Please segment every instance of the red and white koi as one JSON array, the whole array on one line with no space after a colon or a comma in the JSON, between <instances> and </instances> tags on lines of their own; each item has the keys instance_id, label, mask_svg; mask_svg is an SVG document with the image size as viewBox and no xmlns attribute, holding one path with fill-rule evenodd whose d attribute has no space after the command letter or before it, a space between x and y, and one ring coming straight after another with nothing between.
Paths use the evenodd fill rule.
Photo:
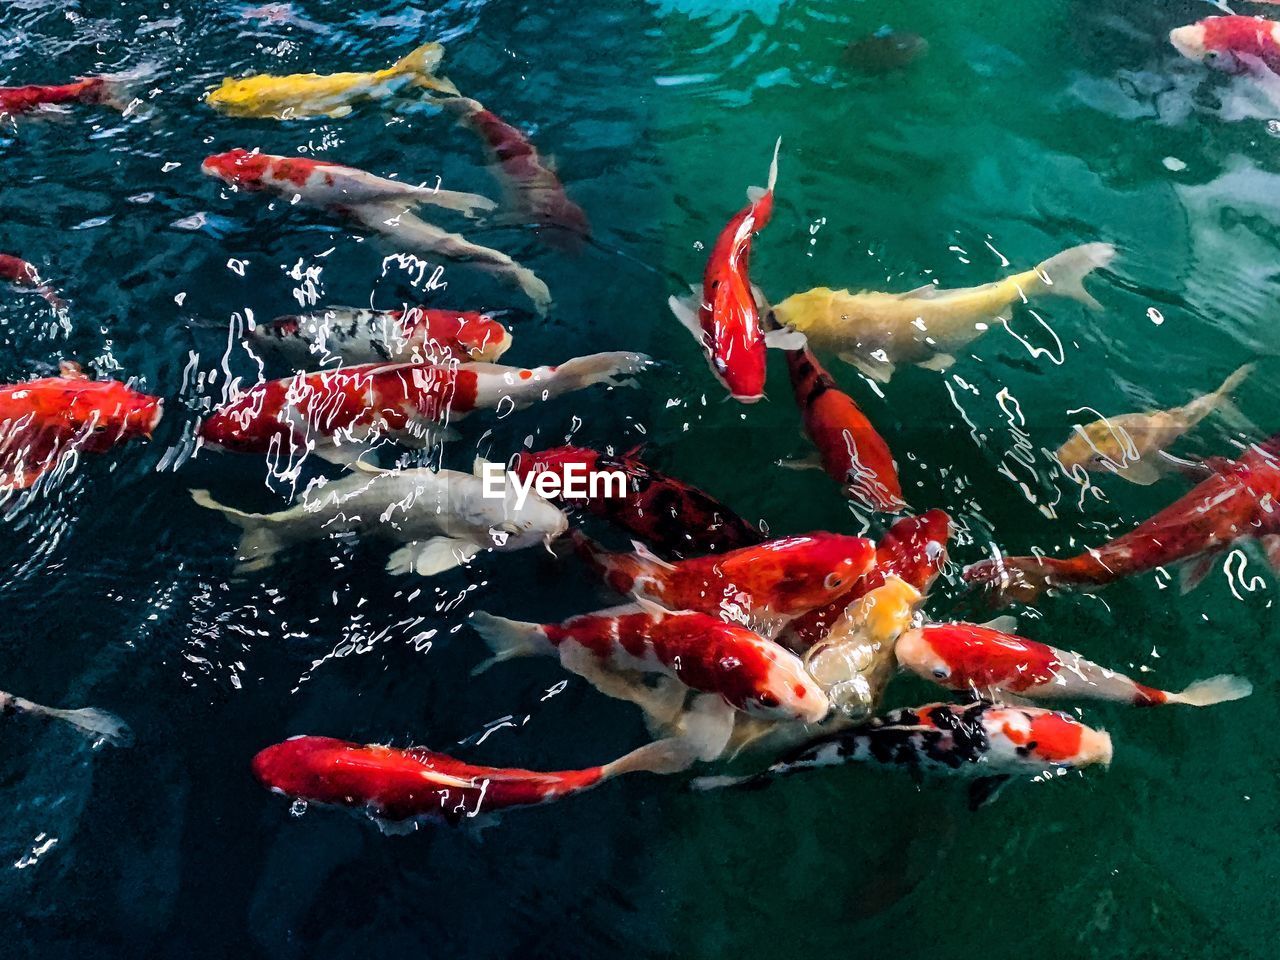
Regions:
<instances>
[{"instance_id":1,"label":"red and white koi","mask_svg":"<svg viewBox=\"0 0 1280 960\"><path fill-rule=\"evenodd\" d=\"M608 764L579 770L544 772L476 765L419 747L400 749L378 745L362 745L327 737L299 736L263 749L251 763L256 779L273 792L307 802L361 809L373 818L394 822L421 819L453 823L513 807L538 805L582 792L621 775L642 772L669 774L687 769L695 758L684 741L668 740L648 744Z\"/></svg>"},{"instance_id":2,"label":"red and white koi","mask_svg":"<svg viewBox=\"0 0 1280 960\"><path fill-rule=\"evenodd\" d=\"M1280 434L1248 448L1239 460L1212 460L1213 474L1175 502L1125 535L1066 559L1035 556L999 557L982 561L965 569L964 580L991 588L1004 598L1032 603L1046 588L1098 587L1151 569L1190 560L1182 575L1184 591L1195 587L1212 568L1215 558L1241 540L1259 539L1273 569L1280 567Z\"/></svg>"},{"instance_id":3,"label":"red and white koi","mask_svg":"<svg viewBox=\"0 0 1280 960\"><path fill-rule=\"evenodd\" d=\"M1263 75L1280 73L1280 24L1263 18L1231 15L1206 18L1196 23L1176 28L1169 33L1170 42L1182 55L1217 71L1233 74Z\"/></svg>"},{"instance_id":4,"label":"red and white koi","mask_svg":"<svg viewBox=\"0 0 1280 960\"><path fill-rule=\"evenodd\" d=\"M496 661L531 655L557 655L566 668L590 678L598 671L662 674L674 678L689 689L720 696L730 706L751 716L770 720L818 723L830 710L827 696L794 654L738 625L726 623L713 616L693 611L672 612L651 604L622 607L572 618L559 625L517 622L477 611L470 621L492 650Z\"/></svg>"},{"instance_id":5,"label":"red and white koi","mask_svg":"<svg viewBox=\"0 0 1280 960\"><path fill-rule=\"evenodd\" d=\"M1028 698L1052 698L1073 697L1128 703L1138 706L1180 704L1201 707L1244 698L1252 692L1252 684L1240 677L1224 675L1197 682L1180 692L1167 692L1140 684L1124 675L1100 666L1073 653L986 626L963 623L931 624L904 633L897 642L896 653L899 664L919 676L952 690L971 691L995 700L990 691L1005 692Z\"/></svg>"},{"instance_id":6,"label":"red and white koi","mask_svg":"<svg viewBox=\"0 0 1280 960\"><path fill-rule=\"evenodd\" d=\"M793 349L804 345L804 338L793 331L775 330L767 334L762 330L758 295L750 283L749 262L753 234L767 224L772 215L780 139L776 144L766 189L750 188L748 192L749 205L735 215L720 233L705 267L702 288L690 298L671 297L668 304L679 321L687 327L703 347L713 373L735 400L751 404L763 397L766 378L766 345Z\"/></svg>"},{"instance_id":7,"label":"red and white koi","mask_svg":"<svg viewBox=\"0 0 1280 960\"><path fill-rule=\"evenodd\" d=\"M0 253L0 282L7 283L17 288L38 294L56 310L66 309L66 304L51 287L42 281L34 265L16 256Z\"/></svg>"}]
</instances>

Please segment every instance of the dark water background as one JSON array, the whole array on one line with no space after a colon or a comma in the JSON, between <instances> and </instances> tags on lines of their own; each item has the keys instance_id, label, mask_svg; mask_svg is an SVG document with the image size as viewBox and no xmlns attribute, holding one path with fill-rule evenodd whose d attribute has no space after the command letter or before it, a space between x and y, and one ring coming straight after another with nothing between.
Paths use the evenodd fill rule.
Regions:
<instances>
[{"instance_id":1,"label":"dark water background","mask_svg":"<svg viewBox=\"0 0 1280 960\"><path fill-rule=\"evenodd\" d=\"M1207 711L1089 707L1085 720L1114 734L1113 768L1008 790L992 808L969 815L960 790L849 768L751 793L691 794L679 782L634 777L560 804L510 814L483 834L434 828L390 838L356 817L318 809L296 816L251 780L247 760L261 747L298 732L431 747L483 763L556 769L604 762L644 741L638 716L537 660L469 677L483 651L462 623L474 608L526 619L558 619L614 602L575 565L536 551L492 557L430 582L388 578L382 548L321 543L245 580L232 579L233 528L189 501L192 486L248 509L282 504L293 489L256 459L192 448L199 413L260 373L226 329L296 310L301 302L391 305L428 296L392 246L356 235L317 212L225 190L198 172L204 154L237 146L321 156L380 173L498 196L476 140L430 109L360 108L346 120L277 122L220 118L198 101L225 74L380 68L431 37L447 43L446 71L459 87L532 135L592 220L598 244L572 257L516 227L474 233L537 270L557 298L549 319L519 318L507 363L552 363L590 350L642 349L663 362L638 391L585 392L501 420L475 415L444 463L564 442L649 444L655 464L709 490L776 532L882 530L847 506L824 475L774 466L806 452L780 361L771 366L770 403L724 404L693 342L666 312L665 297L698 276L709 245L783 136L777 216L756 244L752 274L774 300L812 286L888 289L984 283L1080 242L1110 240L1121 256L1089 283L1104 311L1048 300L981 338L948 374L905 368L880 396L837 359L828 364L891 443L913 506L946 508L963 528L951 556L964 564L1001 549L1061 552L1130 527L1186 489L1177 477L1143 489L1106 481L1084 495L1049 459L1083 406L1109 413L1182 403L1249 359L1262 358L1239 403L1263 431L1275 431L1280 162L1268 122L1280 109L1182 60L1164 39L1170 28L1215 12L1208 4L973 0L962 3L296 3L302 26L242 19L240 5L217 3L31 3L0 9L0 78L11 85L128 69L145 73L142 116L89 108L7 129L0 143L1 248L25 254L73 300L66 327L35 297L0 295L0 375L14 383L73 358L166 397L167 416L153 443L91 458L42 494L8 500L0 526L0 687L48 704L102 706L124 715L139 737L133 750L92 752L68 730L25 720L0 726L0 922L9 956L538 957L779 955L1209 957L1272 956L1279 925L1274 579L1255 553L1235 553L1192 595L1161 573L1020 611L1025 632L1172 689L1221 671L1252 677L1254 697ZM930 53L903 71L866 76L842 60L845 44L886 24L926 36ZM447 268L439 305L506 306L510 291L463 268ZM952 573L932 594L929 614L986 619ZM1238 433L1209 420L1181 445L1187 453L1230 453ZM936 698L927 685L900 679L890 706ZM331 468L307 462L299 482Z\"/></svg>"}]
</instances>

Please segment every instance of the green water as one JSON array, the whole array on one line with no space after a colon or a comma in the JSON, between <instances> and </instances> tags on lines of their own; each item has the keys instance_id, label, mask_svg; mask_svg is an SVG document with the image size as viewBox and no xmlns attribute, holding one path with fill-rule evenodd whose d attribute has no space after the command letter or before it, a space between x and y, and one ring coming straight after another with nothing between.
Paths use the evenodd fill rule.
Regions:
<instances>
[{"instance_id":1,"label":"green water","mask_svg":"<svg viewBox=\"0 0 1280 960\"><path fill-rule=\"evenodd\" d=\"M448 45L448 73L461 88L531 134L592 220L598 244L570 258L509 227L477 236L535 267L557 298L549 319L518 321L509 363L551 362L597 349L644 349L661 363L640 390L584 394L497 421L476 417L444 458L455 469L529 445L649 443L652 461L777 531L882 532L884 523L851 510L825 475L776 466L807 452L780 357L771 360L768 403L731 405L664 301L699 276L710 244L783 139L775 218L755 242L751 274L773 300L816 285L893 290L982 284L1081 242L1111 241L1121 254L1088 284L1104 310L1046 299L978 340L946 374L904 367L880 395L834 356L822 359L890 442L913 508L944 507L961 529L927 610L935 618L991 616L958 582L959 566L1001 551L1065 553L1123 531L1183 493L1183 479L1132 488L1105 477L1087 493L1056 471L1048 453L1067 438L1079 407L1114 413L1185 402L1249 359L1261 360L1238 403L1263 434L1275 430L1280 161L1267 107L1240 83L1206 75L1167 46L1167 30L1215 12L1208 4L982 0L731 4L681 1L649 4L296 4L316 29L242 21L230 4L14 4L0 13L4 83L151 66L156 114L128 122L98 113L23 128L2 146L6 242L64 280L74 306L70 331L54 328L37 303L3 299L6 383L72 354L165 396L169 413L155 444L85 464L56 492L5 513L1 686L47 702L92 702L124 714L139 736L134 750L92 754L59 730L0 728L0 928L16 930L14 956L528 957L929 956L1272 957L1277 932L1276 580L1248 550L1183 597L1172 575L1150 575L1017 611L1023 632L1170 689L1224 671L1253 679L1251 699L1201 711L1088 706L1082 717L1114 735L1113 767L1008 788L994 805L971 815L959 787L855 768L793 778L758 792L691 793L680 781L635 777L542 809L512 812L484 834L434 829L394 838L343 812L314 809L297 818L250 778L248 759L266 744L300 733L435 747L476 762L548 769L600 763L644 742L640 718L541 661L470 677L483 652L462 624L475 608L525 619L558 619L617 602L578 566L537 551L491 558L427 584L388 580L379 551L324 544L255 579L231 579L234 531L187 499L200 486L246 508L279 506L291 491L252 458L192 452L191 427L234 377L251 384L259 368L220 325L294 311L311 278L321 303L394 303L426 295L412 273L325 216L221 190L196 172L205 153L240 146L321 155L380 173L497 194L473 140L427 110L393 123L376 107L341 121L278 124L213 117L197 97L226 73L377 66L433 35ZM900 71L868 76L843 61L845 45L885 24L926 37L929 53ZM497 305L506 291L460 269L450 272L449 302ZM1188 454L1232 453L1242 433L1210 420L1177 448ZM898 679L889 707L940 698L926 683Z\"/></svg>"}]
</instances>

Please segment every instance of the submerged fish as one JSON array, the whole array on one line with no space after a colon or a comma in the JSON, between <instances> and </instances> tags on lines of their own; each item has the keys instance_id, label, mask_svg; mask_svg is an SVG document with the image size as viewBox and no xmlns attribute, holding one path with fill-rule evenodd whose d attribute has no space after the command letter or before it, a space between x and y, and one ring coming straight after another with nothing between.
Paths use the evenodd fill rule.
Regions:
<instances>
[{"instance_id":1,"label":"submerged fish","mask_svg":"<svg viewBox=\"0 0 1280 960\"><path fill-rule=\"evenodd\" d=\"M1215 392L1197 398L1186 405L1166 410L1127 414L1098 420L1075 428L1076 432L1056 453L1057 460L1069 473L1078 478L1076 467L1088 471L1109 470L1130 482L1146 485L1156 482L1161 476L1160 457L1168 447L1213 412L1236 413L1229 397L1253 370L1253 364L1246 364L1230 375Z\"/></svg>"},{"instance_id":2,"label":"submerged fish","mask_svg":"<svg viewBox=\"0 0 1280 960\"><path fill-rule=\"evenodd\" d=\"M515 458L511 470L523 480L542 472L552 472L564 479L571 471L582 477L589 473L620 472L625 478L624 496L618 496L615 491L587 491L586 497L569 497L562 494L556 499L567 507L580 508L607 519L651 547L666 559L725 551L760 543L765 539L759 530L707 493L649 467L639 459L640 447L616 457L587 448L567 446L536 452L520 452Z\"/></svg>"},{"instance_id":3,"label":"submerged fish","mask_svg":"<svg viewBox=\"0 0 1280 960\"><path fill-rule=\"evenodd\" d=\"M477 611L470 621L499 661L526 655L557 655L566 668L591 680L601 672L657 673L671 677L689 689L719 696L728 706L760 719L817 723L829 713L828 698L795 655L739 625L729 624L707 614L690 611L673 612L650 604L612 609L572 618L561 624L523 623Z\"/></svg>"},{"instance_id":4,"label":"submerged fish","mask_svg":"<svg viewBox=\"0 0 1280 960\"><path fill-rule=\"evenodd\" d=\"M220 86L206 94L205 100L211 107L230 116L252 118L286 119L320 117L340 118L351 114L354 105L367 101L385 99L416 87L455 96L459 92L450 81L436 75L444 54L443 45L433 42L417 48L386 69L369 72L347 72L324 75L312 73L279 76L267 74L254 75L241 79L224 78Z\"/></svg>"},{"instance_id":5,"label":"submerged fish","mask_svg":"<svg viewBox=\"0 0 1280 960\"><path fill-rule=\"evenodd\" d=\"M657 603L672 611L695 610L746 626L770 639L789 621L848 592L852 585L872 567L875 556L874 544L864 538L822 532L783 538L713 556L666 563L642 548L633 553L610 553L574 530L571 536L581 555L617 592Z\"/></svg>"},{"instance_id":6,"label":"submerged fish","mask_svg":"<svg viewBox=\"0 0 1280 960\"><path fill-rule=\"evenodd\" d=\"M482 196L408 184L342 165L298 157L283 157L238 148L205 158L201 171L230 185L249 191L267 190L302 201L355 222L414 251L463 261L516 283L543 313L551 302L548 288L534 273L500 251L473 243L464 237L422 220L411 209L428 203L471 216L494 209L494 202Z\"/></svg>"},{"instance_id":7,"label":"submerged fish","mask_svg":"<svg viewBox=\"0 0 1280 960\"><path fill-rule=\"evenodd\" d=\"M843 392L809 349L787 351L787 360L796 401L801 411L805 431L817 449L817 459L799 464L818 466L840 485L846 497L870 509L888 513L898 513L905 507L895 461L886 443L851 397Z\"/></svg>"},{"instance_id":8,"label":"submerged fish","mask_svg":"<svg viewBox=\"0 0 1280 960\"><path fill-rule=\"evenodd\" d=\"M758 783L802 771L859 762L899 767L918 777L930 774L974 778L968 793L971 810L989 803L1003 785L1015 775L1037 776L1048 770L1080 769L1095 764L1109 765L1113 755L1110 735L1084 725L1068 714L1031 707L1006 707L979 702L967 705L940 703L905 709L817 739L790 752L763 773L743 780L708 778L695 784L705 789L739 782Z\"/></svg>"},{"instance_id":9,"label":"submerged fish","mask_svg":"<svg viewBox=\"0 0 1280 960\"><path fill-rule=\"evenodd\" d=\"M192 490L193 499L200 505L219 512L245 532L237 549L238 571L244 574L271 566L280 553L299 544L345 534L401 544L391 555L386 569L393 574L415 573L429 577L466 563L484 550L511 551L548 543L568 529L567 519L559 510L533 494L517 506L516 493L509 484L502 497L486 497L481 478L457 471L419 468L387 471L359 462L357 472L309 489L299 502L285 510L268 514L247 513L214 501L207 490Z\"/></svg>"},{"instance_id":10,"label":"submerged fish","mask_svg":"<svg viewBox=\"0 0 1280 960\"><path fill-rule=\"evenodd\" d=\"M112 714L96 708L62 709L48 707L0 690L0 718L24 714L49 718L67 723L93 741L121 747L131 746L133 742L132 732L124 722Z\"/></svg>"},{"instance_id":11,"label":"submerged fish","mask_svg":"<svg viewBox=\"0 0 1280 960\"><path fill-rule=\"evenodd\" d=\"M247 331L246 340L288 359L297 369L323 364L335 358L348 365L385 362L497 361L510 345L513 337L490 312L460 311L414 306L407 309L387 310L334 306L309 314L282 316Z\"/></svg>"},{"instance_id":12,"label":"submerged fish","mask_svg":"<svg viewBox=\"0 0 1280 960\"><path fill-rule=\"evenodd\" d=\"M1231 15L1205 18L1197 23L1176 28L1169 35L1170 42L1184 56L1218 71L1233 74L1280 74L1280 24L1263 18Z\"/></svg>"},{"instance_id":13,"label":"submerged fish","mask_svg":"<svg viewBox=\"0 0 1280 960\"><path fill-rule=\"evenodd\" d=\"M548 802L583 791L620 775L641 772L668 774L686 770L696 758L684 741L670 740L648 744L606 765L579 770L544 772L474 765L419 747L400 749L378 745L362 745L326 737L298 736L260 751L251 762L255 777L271 791L308 802L361 809L371 817L395 822L421 818L455 824L484 813Z\"/></svg>"},{"instance_id":14,"label":"submerged fish","mask_svg":"<svg viewBox=\"0 0 1280 960\"><path fill-rule=\"evenodd\" d=\"M350 463L372 443L384 437L414 448L430 447L448 433L441 426L477 410L519 409L593 385L630 386L629 376L650 366L649 358L638 353L610 352L574 358L562 364L529 369L485 363L449 364L412 363L359 365L258 383L214 411L200 426L197 434L207 443L233 452L254 453L306 449L336 463Z\"/></svg>"},{"instance_id":15,"label":"submerged fish","mask_svg":"<svg viewBox=\"0 0 1280 960\"><path fill-rule=\"evenodd\" d=\"M31 85L15 87L0 87L0 115L19 115L43 108L57 108L72 104L102 104L118 106L119 92L119 81L102 77L91 77L60 85Z\"/></svg>"},{"instance_id":16,"label":"submerged fish","mask_svg":"<svg viewBox=\"0 0 1280 960\"><path fill-rule=\"evenodd\" d=\"M1128 533L1067 559L1036 556L997 557L974 564L964 571L964 580L992 588L1003 598L1031 603L1047 588L1097 587L1155 568L1189 560L1182 573L1183 591L1194 588L1212 568L1216 557L1242 540L1260 539L1272 569L1280 569L1280 434L1249 448L1239 460L1214 462L1215 473L1182 497Z\"/></svg>"},{"instance_id":17,"label":"submerged fish","mask_svg":"<svg viewBox=\"0 0 1280 960\"><path fill-rule=\"evenodd\" d=\"M763 398L766 375L766 345L796 348L804 342L779 329L766 334L762 329L757 292L750 282L749 263L753 233L766 226L772 214L780 138L775 147L766 188L751 187L748 191L748 205L731 219L719 235L706 264L701 291L688 298L671 297L668 303L678 320L688 328L704 349L714 376L724 385L732 398L749 404Z\"/></svg>"},{"instance_id":18,"label":"submerged fish","mask_svg":"<svg viewBox=\"0 0 1280 960\"><path fill-rule=\"evenodd\" d=\"M460 97L448 101L449 108L460 115L463 122L483 139L491 154L499 177L505 186L509 204L521 219L531 223L559 228L548 237L562 246L572 247L576 241L590 237L591 229L585 213L568 196L558 176L539 156L538 151L525 135L476 101Z\"/></svg>"},{"instance_id":19,"label":"submerged fish","mask_svg":"<svg viewBox=\"0 0 1280 960\"><path fill-rule=\"evenodd\" d=\"M924 38L914 33L897 31L885 24L873 33L849 42L844 51L843 60L849 66L860 72L872 75L884 74L908 66L928 52L929 44Z\"/></svg>"},{"instance_id":20,"label":"submerged fish","mask_svg":"<svg viewBox=\"0 0 1280 960\"><path fill-rule=\"evenodd\" d=\"M56 310L65 309L66 304L51 287L42 281L34 265L16 256L0 253L0 282L8 283L17 288L38 294Z\"/></svg>"},{"instance_id":21,"label":"submerged fish","mask_svg":"<svg viewBox=\"0 0 1280 960\"><path fill-rule=\"evenodd\" d=\"M793 295L772 308L776 319L783 325L802 332L814 348L831 351L872 379L887 383L899 363L910 363L942 371L955 362L954 352L974 341L996 323L1009 322L1014 305L1035 297L1051 295L1073 299L1098 310L1101 305L1084 289L1083 280L1093 271L1112 262L1116 249L1108 243L1091 243L1065 250L1028 271L977 287L947 290L928 284L900 295L870 291L858 293L821 287Z\"/></svg>"},{"instance_id":22,"label":"submerged fish","mask_svg":"<svg viewBox=\"0 0 1280 960\"><path fill-rule=\"evenodd\" d=\"M1086 660L1079 655L985 626L963 623L931 624L909 631L898 640L896 654L899 663L914 674L947 688L998 699L1000 691L1032 699L1074 697L1141 705L1182 704L1199 707L1240 699L1252 693L1252 685L1241 677L1222 675L1194 683L1181 692L1168 692L1142 685L1126 676Z\"/></svg>"},{"instance_id":23,"label":"submerged fish","mask_svg":"<svg viewBox=\"0 0 1280 960\"><path fill-rule=\"evenodd\" d=\"M134 437L150 438L163 413L162 399L137 392L119 381L91 381L76 362L62 362L59 377L42 378L15 385L0 386L0 494L8 490L25 489L67 457L80 452L103 452Z\"/></svg>"}]
</instances>

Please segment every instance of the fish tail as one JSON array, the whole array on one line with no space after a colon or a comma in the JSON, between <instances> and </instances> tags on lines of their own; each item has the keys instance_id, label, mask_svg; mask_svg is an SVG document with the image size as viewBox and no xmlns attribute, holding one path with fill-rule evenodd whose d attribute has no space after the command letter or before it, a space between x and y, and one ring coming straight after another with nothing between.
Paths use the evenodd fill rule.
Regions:
<instances>
[{"instance_id":1,"label":"fish tail","mask_svg":"<svg viewBox=\"0 0 1280 960\"><path fill-rule=\"evenodd\" d=\"M1220 675L1193 683L1179 693L1166 693L1166 702L1201 707L1242 699L1249 696L1253 691L1252 683L1245 678L1232 675Z\"/></svg>"},{"instance_id":2,"label":"fish tail","mask_svg":"<svg viewBox=\"0 0 1280 960\"><path fill-rule=\"evenodd\" d=\"M430 42L417 48L396 62L390 69L397 74L407 74L415 76L415 84L451 96L457 96L461 93L450 80L435 73L442 63L445 48L438 42Z\"/></svg>"},{"instance_id":3,"label":"fish tail","mask_svg":"<svg viewBox=\"0 0 1280 960\"><path fill-rule=\"evenodd\" d=\"M1256 433L1257 428L1239 409L1230 395L1235 392L1254 370L1255 364L1248 362L1230 374L1219 388L1211 394L1190 403L1188 412L1195 421L1211 413L1216 413L1228 425L1243 432Z\"/></svg>"},{"instance_id":4,"label":"fish tail","mask_svg":"<svg viewBox=\"0 0 1280 960\"><path fill-rule=\"evenodd\" d=\"M472 670L473 676L482 673L498 663L520 657L546 654L553 650L543 627L535 623L518 621L496 616L483 611L475 611L470 618L470 624L492 651L493 656Z\"/></svg>"},{"instance_id":5,"label":"fish tail","mask_svg":"<svg viewBox=\"0 0 1280 960\"><path fill-rule=\"evenodd\" d=\"M755 203L767 195L772 194L776 185L778 170L778 160L781 142L781 136L776 141L768 176L766 188L762 188L754 186L747 189L747 197L750 202Z\"/></svg>"},{"instance_id":6,"label":"fish tail","mask_svg":"<svg viewBox=\"0 0 1280 960\"><path fill-rule=\"evenodd\" d=\"M1083 280L1096 269L1107 266L1115 257L1116 249L1113 244L1099 242L1080 245L1061 252L1043 262L1036 267L1042 286L1040 292L1073 299L1092 309L1101 310L1101 304L1084 288Z\"/></svg>"},{"instance_id":7,"label":"fish tail","mask_svg":"<svg viewBox=\"0 0 1280 960\"><path fill-rule=\"evenodd\" d=\"M120 718L106 711L95 708L85 708L69 710L52 708L15 698L14 702L20 710L37 715L50 717L67 723L95 741L102 741L112 746L127 747L133 744L133 735L130 729Z\"/></svg>"},{"instance_id":8,"label":"fish tail","mask_svg":"<svg viewBox=\"0 0 1280 960\"><path fill-rule=\"evenodd\" d=\"M519 287L532 302L540 316L546 315L552 303L552 298L547 284L530 269L513 261L510 266L495 269L514 280Z\"/></svg>"},{"instance_id":9,"label":"fish tail","mask_svg":"<svg viewBox=\"0 0 1280 960\"><path fill-rule=\"evenodd\" d=\"M275 522L270 515L250 513L222 504L213 499L208 490L196 489L191 491L192 499L199 505L218 512L242 529L243 534L237 549L237 572L246 573L263 569L273 564L277 554L285 548L286 542L272 526Z\"/></svg>"},{"instance_id":10,"label":"fish tail","mask_svg":"<svg viewBox=\"0 0 1280 960\"><path fill-rule=\"evenodd\" d=\"M626 352L604 352L571 359L560 365L556 371L556 383L562 383L565 390L572 390L599 384L614 386L636 386L635 382L627 378L648 368L654 362L645 354Z\"/></svg>"},{"instance_id":11,"label":"fish tail","mask_svg":"<svg viewBox=\"0 0 1280 960\"><path fill-rule=\"evenodd\" d=\"M964 570L963 577L966 582L987 587L1004 600L1028 603L1034 602L1046 588L1054 584L1056 571L1062 562L1053 558L1027 557L1000 557L981 561L970 566Z\"/></svg>"},{"instance_id":12,"label":"fish tail","mask_svg":"<svg viewBox=\"0 0 1280 960\"><path fill-rule=\"evenodd\" d=\"M643 772L664 775L682 772L690 768L698 759L698 746L692 739L685 737L673 737L653 742L641 747L602 767L602 780L631 773Z\"/></svg>"},{"instance_id":13,"label":"fish tail","mask_svg":"<svg viewBox=\"0 0 1280 960\"><path fill-rule=\"evenodd\" d=\"M482 195L457 191L425 188L419 196L422 201L446 209L458 212L472 220L480 214L493 211L497 206L496 202Z\"/></svg>"}]
</instances>

